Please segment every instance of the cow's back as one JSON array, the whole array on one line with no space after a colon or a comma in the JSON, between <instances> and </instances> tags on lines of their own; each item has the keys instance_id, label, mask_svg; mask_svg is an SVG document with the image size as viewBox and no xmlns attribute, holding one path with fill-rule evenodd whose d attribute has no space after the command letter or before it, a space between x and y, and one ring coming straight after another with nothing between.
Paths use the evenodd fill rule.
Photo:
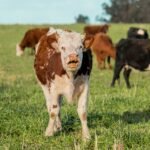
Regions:
<instances>
[{"instance_id":1,"label":"cow's back","mask_svg":"<svg viewBox=\"0 0 150 150\"><path fill-rule=\"evenodd\" d=\"M88 25L84 27L84 33L89 34L93 34L94 36L94 34L102 32L103 33L107 33L109 26L110 25L105 24L107 25Z\"/></svg>"}]
</instances>

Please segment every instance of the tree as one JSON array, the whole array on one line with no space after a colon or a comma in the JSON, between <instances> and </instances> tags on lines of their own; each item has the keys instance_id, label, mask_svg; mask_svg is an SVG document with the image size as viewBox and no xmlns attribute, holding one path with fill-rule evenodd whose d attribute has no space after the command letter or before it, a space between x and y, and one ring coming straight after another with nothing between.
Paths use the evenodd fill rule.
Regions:
<instances>
[{"instance_id":1,"label":"tree","mask_svg":"<svg viewBox=\"0 0 150 150\"><path fill-rule=\"evenodd\" d=\"M87 16L85 16L81 14L79 14L78 17L75 17L76 23L89 23L89 17Z\"/></svg>"},{"instance_id":2,"label":"tree","mask_svg":"<svg viewBox=\"0 0 150 150\"><path fill-rule=\"evenodd\" d=\"M110 16L109 20L106 21L111 22L124 22L129 23L127 22L136 23L134 22L141 23L146 23L150 22L150 11L149 7L150 5L150 1L148 0L110 0L111 4L111 5L106 4L108 3L103 3L103 9L104 9L106 14ZM106 18L100 18L100 20L106 20Z\"/></svg>"}]
</instances>

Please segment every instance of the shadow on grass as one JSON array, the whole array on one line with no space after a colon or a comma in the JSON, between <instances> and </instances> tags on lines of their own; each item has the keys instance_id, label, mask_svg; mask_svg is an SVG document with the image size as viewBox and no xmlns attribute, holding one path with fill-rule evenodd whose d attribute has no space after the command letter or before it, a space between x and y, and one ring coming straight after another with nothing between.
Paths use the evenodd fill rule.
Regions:
<instances>
[{"instance_id":1,"label":"shadow on grass","mask_svg":"<svg viewBox=\"0 0 150 150\"><path fill-rule=\"evenodd\" d=\"M99 123L102 119L102 115L100 113L96 112L91 112L89 113L88 114L88 119L87 117L88 121L88 126L91 128L95 128L100 125L99 124Z\"/></svg>"},{"instance_id":2,"label":"shadow on grass","mask_svg":"<svg viewBox=\"0 0 150 150\"><path fill-rule=\"evenodd\" d=\"M139 111L138 111L133 112L127 111L122 114L122 115L114 113L102 114L102 116L103 114L105 119L105 115L107 119L109 117L112 121L113 122L120 120L121 120L126 123L131 124L135 124L143 122L148 122L150 119L150 109L147 110ZM103 120L105 120L104 118Z\"/></svg>"},{"instance_id":3,"label":"shadow on grass","mask_svg":"<svg viewBox=\"0 0 150 150\"><path fill-rule=\"evenodd\" d=\"M140 111L130 112L128 111L123 113L122 118L122 120L130 124L138 123L142 122L146 122L150 120L150 109L147 110L143 111Z\"/></svg>"},{"instance_id":4,"label":"shadow on grass","mask_svg":"<svg viewBox=\"0 0 150 150\"><path fill-rule=\"evenodd\" d=\"M103 113L101 114L97 112L96 114L96 112L92 112L88 114L88 124L90 128L96 128L101 125L107 127L105 128L109 128L111 126L112 122L117 122L115 121L121 120L126 123L129 124L135 124L143 122L148 122L150 119L150 109L147 109L147 110L131 112L127 111L122 114L122 115L114 113Z\"/></svg>"},{"instance_id":5,"label":"shadow on grass","mask_svg":"<svg viewBox=\"0 0 150 150\"><path fill-rule=\"evenodd\" d=\"M76 126L80 124L80 122L79 118L70 114L69 113L68 117L62 120L62 126L63 130L62 131L67 133L69 132L73 132L77 129L74 129L78 127Z\"/></svg>"},{"instance_id":6,"label":"shadow on grass","mask_svg":"<svg viewBox=\"0 0 150 150\"><path fill-rule=\"evenodd\" d=\"M106 126L104 127L109 128L112 124L112 122L115 122L121 120L126 123L129 124L134 124L142 122L146 122L150 120L150 109L143 111L130 112L128 111L123 113L123 115L121 115L114 113L105 113L101 114L98 112L92 112L88 113L88 124L89 128L91 128L95 129L100 126ZM62 132L67 133L75 132L76 130L81 129L81 124L80 120L78 116L75 116L71 114L69 114L68 117L63 119L62 122L62 128L63 128Z\"/></svg>"}]
</instances>

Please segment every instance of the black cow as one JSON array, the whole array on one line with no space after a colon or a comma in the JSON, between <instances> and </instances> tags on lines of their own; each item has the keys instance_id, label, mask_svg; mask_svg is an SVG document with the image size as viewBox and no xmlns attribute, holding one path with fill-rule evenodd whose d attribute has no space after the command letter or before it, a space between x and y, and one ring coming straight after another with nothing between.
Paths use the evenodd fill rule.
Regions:
<instances>
[{"instance_id":1,"label":"black cow","mask_svg":"<svg viewBox=\"0 0 150 150\"><path fill-rule=\"evenodd\" d=\"M148 39L149 37L147 30L145 29L134 27L130 27L127 33L127 38L131 38L144 39Z\"/></svg>"},{"instance_id":2,"label":"black cow","mask_svg":"<svg viewBox=\"0 0 150 150\"><path fill-rule=\"evenodd\" d=\"M114 72L113 80L112 81L111 86L113 86L115 85L115 81L119 79L119 76L122 69L124 68L124 72L123 72L127 87L130 88L129 76L131 72L131 67L140 71L143 71L150 70L150 40L148 39L121 39L118 43L116 47L116 58Z\"/></svg>"}]
</instances>

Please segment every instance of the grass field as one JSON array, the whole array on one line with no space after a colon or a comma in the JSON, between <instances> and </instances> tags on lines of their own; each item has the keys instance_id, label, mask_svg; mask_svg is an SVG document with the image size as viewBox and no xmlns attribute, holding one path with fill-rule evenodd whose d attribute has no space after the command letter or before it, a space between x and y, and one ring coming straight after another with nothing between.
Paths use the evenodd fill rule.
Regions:
<instances>
[{"instance_id":1,"label":"grass field","mask_svg":"<svg viewBox=\"0 0 150 150\"><path fill-rule=\"evenodd\" d=\"M115 88L110 88L110 83L112 79L113 70L98 70L95 58L94 56L93 68L90 80L90 89L88 111L88 123L92 137L91 141L84 143L81 139L81 125L76 110L76 104L72 105L69 105L63 100L62 113L62 119L63 131L57 134L53 137L48 138L44 137L44 131L48 122L48 116L44 96L35 78L33 67L34 56L30 56L30 49L27 49L23 57L19 58L15 56L15 49L16 43L20 41L23 36L25 31L30 28L35 27L34 25L0 25L0 150L107 150L111 150L116 145L123 145L125 150L150 150L150 72L146 72L142 73L138 72L132 72L130 80L133 88L129 90L126 87L124 80L121 73L121 83L119 87L116 83ZM126 36L126 32L130 26L134 26L146 28L150 32L150 25L148 24L143 25L139 24L132 25L130 24L112 24L109 31L109 34L115 43L121 38ZM82 33L83 25L60 25L59 28L68 28Z\"/></svg>"}]
</instances>

